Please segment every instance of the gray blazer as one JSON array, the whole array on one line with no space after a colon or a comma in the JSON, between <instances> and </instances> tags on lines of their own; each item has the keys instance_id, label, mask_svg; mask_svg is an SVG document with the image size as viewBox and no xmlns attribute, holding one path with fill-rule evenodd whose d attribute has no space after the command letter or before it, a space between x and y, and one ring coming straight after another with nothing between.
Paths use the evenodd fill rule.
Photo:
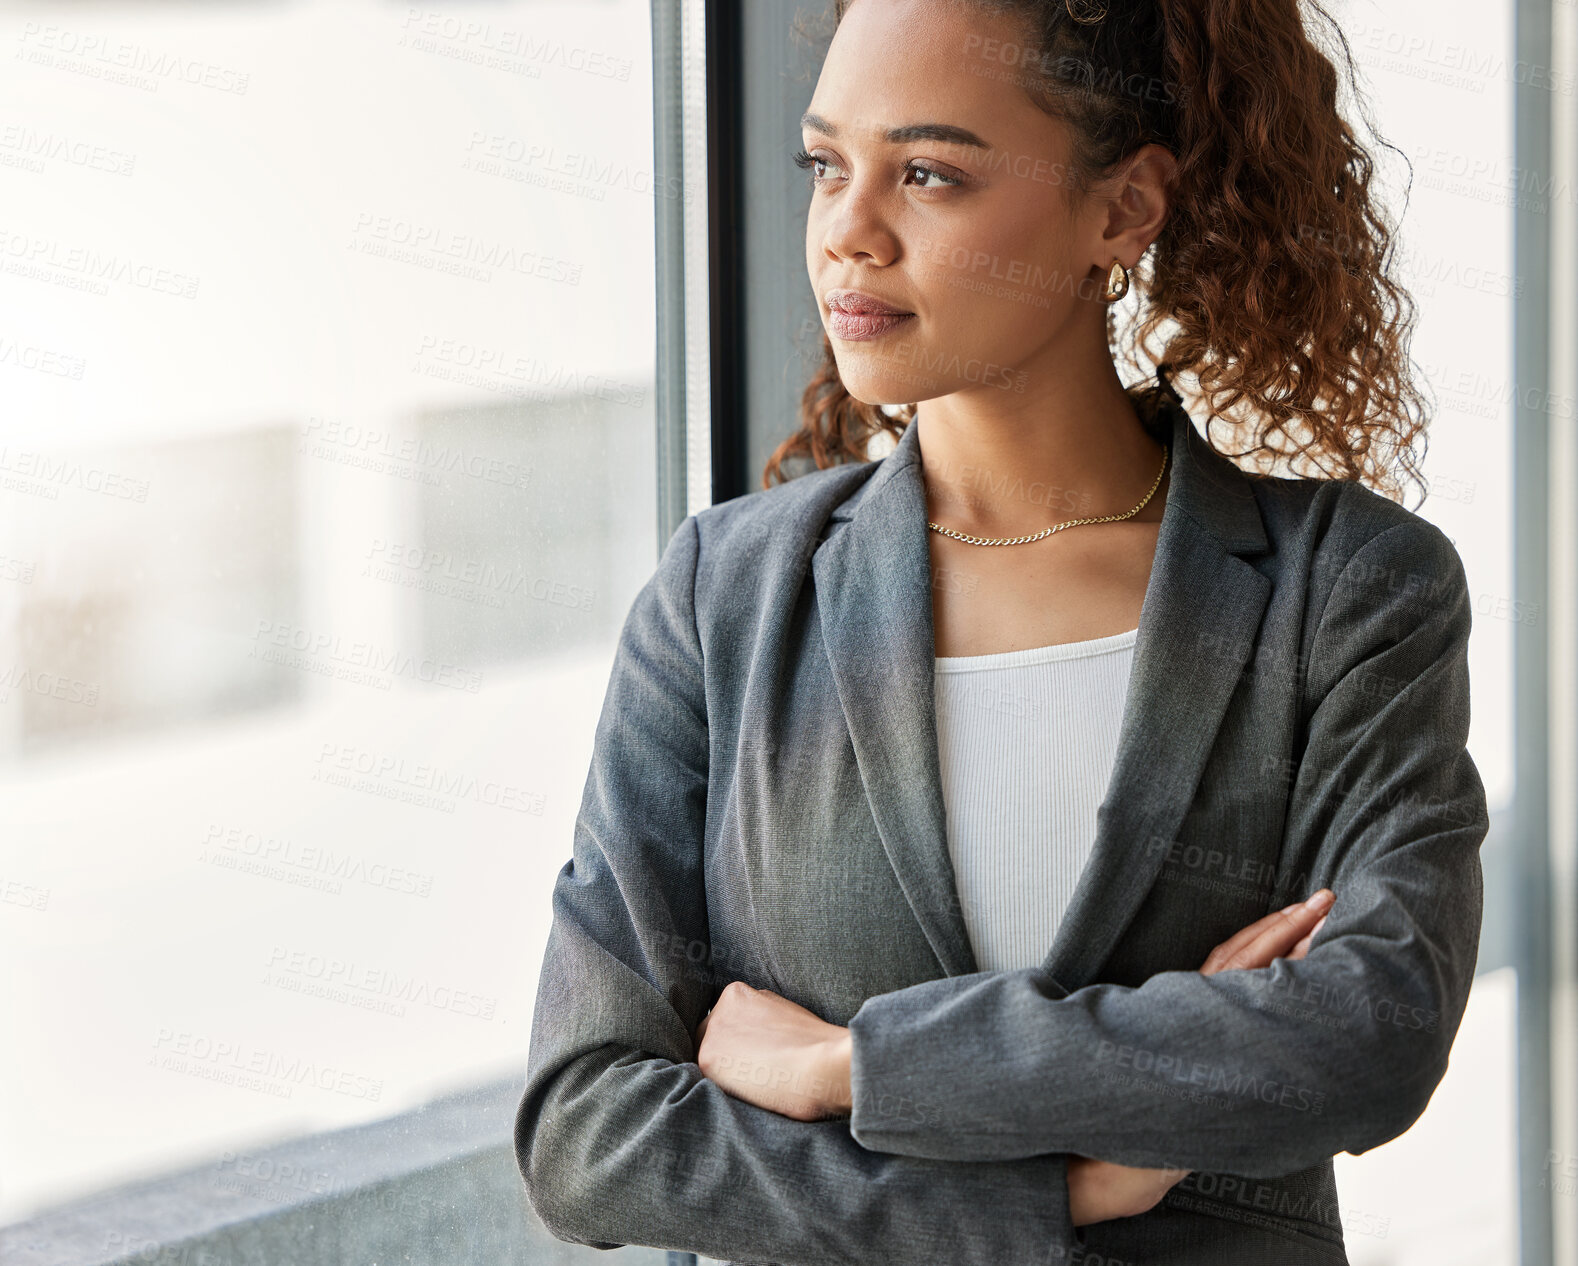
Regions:
<instances>
[{"instance_id":1,"label":"gray blazer","mask_svg":"<svg viewBox=\"0 0 1578 1266\"><path fill-rule=\"evenodd\" d=\"M1344 1234L1384 1233L1381 1210L1338 1210L1331 1157L1390 1141L1417 1120L1443 1074L1474 972L1483 902L1479 848L1489 826L1483 785L1468 754L1470 598L1458 553L1437 527L1356 483L1252 477L1212 450L1172 394L1130 389L1145 425L1172 445L1174 467L1142 613L1116 759L1089 862L1040 968L982 973L973 958L949 866L934 717L931 573L920 457L913 426L883 460L827 469L699 511L678 528L623 625L568 861L557 876L514 1143L531 1206L557 1238L595 1246L648 1245L779 1266L1149 1263L1185 1266L1345 1263ZM735 978L777 992L853 1032L853 1115L800 1123L730 1097L698 1071L694 1030L724 985ZM1068 1213L1068 1155L1194 1171L1150 1213L1074 1229ZM1326 885L1337 900L1305 960L1202 977L1197 967L1233 931Z\"/></svg>"}]
</instances>

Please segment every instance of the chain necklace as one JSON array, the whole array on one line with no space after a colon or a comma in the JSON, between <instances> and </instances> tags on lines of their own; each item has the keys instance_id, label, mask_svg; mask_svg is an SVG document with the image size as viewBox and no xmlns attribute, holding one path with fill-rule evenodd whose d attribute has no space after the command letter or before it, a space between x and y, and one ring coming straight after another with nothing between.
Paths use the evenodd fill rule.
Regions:
<instances>
[{"instance_id":1,"label":"chain necklace","mask_svg":"<svg viewBox=\"0 0 1578 1266\"><path fill-rule=\"evenodd\" d=\"M932 522L928 523L929 528L951 538L973 545L1010 545L1034 542L1059 531L1081 525L1121 521L1131 518L1147 505L1158 488L1167 467L1169 448L1164 445L1161 467L1152 486L1139 503L1126 513L1069 520L1049 527L1033 535L1010 538L983 538L960 533Z\"/></svg>"}]
</instances>

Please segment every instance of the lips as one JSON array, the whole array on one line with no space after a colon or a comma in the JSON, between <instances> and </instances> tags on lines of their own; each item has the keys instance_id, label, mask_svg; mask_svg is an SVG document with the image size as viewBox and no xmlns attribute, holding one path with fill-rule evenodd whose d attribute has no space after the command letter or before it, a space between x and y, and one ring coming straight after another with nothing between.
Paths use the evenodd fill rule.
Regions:
<instances>
[{"instance_id":1,"label":"lips","mask_svg":"<svg viewBox=\"0 0 1578 1266\"><path fill-rule=\"evenodd\" d=\"M828 328L833 336L846 341L859 341L880 337L915 317L913 314L866 293L852 290L836 290L828 292L826 299L829 311Z\"/></svg>"},{"instance_id":2,"label":"lips","mask_svg":"<svg viewBox=\"0 0 1578 1266\"><path fill-rule=\"evenodd\" d=\"M836 289L828 292L825 299L830 310L854 316L893 315L913 315L906 310L889 303L865 292L848 289Z\"/></svg>"},{"instance_id":3,"label":"lips","mask_svg":"<svg viewBox=\"0 0 1578 1266\"><path fill-rule=\"evenodd\" d=\"M889 314L851 315L835 310L830 313L828 323L829 332L843 341L860 341L877 338L914 319L913 314Z\"/></svg>"}]
</instances>

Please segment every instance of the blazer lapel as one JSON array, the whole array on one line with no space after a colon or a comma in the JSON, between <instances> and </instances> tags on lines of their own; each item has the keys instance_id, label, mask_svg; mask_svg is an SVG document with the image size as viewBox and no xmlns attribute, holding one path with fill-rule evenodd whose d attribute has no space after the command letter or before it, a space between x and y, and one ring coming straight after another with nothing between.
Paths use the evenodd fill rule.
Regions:
<instances>
[{"instance_id":1,"label":"blazer lapel","mask_svg":"<svg viewBox=\"0 0 1578 1266\"><path fill-rule=\"evenodd\" d=\"M1187 812L1228 702L1252 653L1271 583L1240 556L1267 549L1263 525L1245 474L1211 449L1173 396L1141 390L1132 395L1140 415L1159 437L1171 429L1172 471L1153 567L1145 595L1113 773L1100 808L1092 851L1042 968L1067 993L1090 982L1147 895L1167 854L1148 842L1172 839ZM948 849L935 721L934 638L924 484L916 428L911 425L861 490L847 525L814 551L812 565L824 642L873 817L899 883L946 975L979 971L964 924Z\"/></svg>"},{"instance_id":2,"label":"blazer lapel","mask_svg":"<svg viewBox=\"0 0 1578 1266\"><path fill-rule=\"evenodd\" d=\"M1042 967L1058 986L1069 993L1091 983L1153 886L1169 850L1158 843L1172 841L1190 806L1231 697L1252 655L1272 583L1240 555L1265 552L1268 541L1246 475L1210 448L1181 407L1165 406L1174 418L1174 468L1140 620L1113 773L1098 815L1093 848Z\"/></svg>"},{"instance_id":3,"label":"blazer lapel","mask_svg":"<svg viewBox=\"0 0 1578 1266\"><path fill-rule=\"evenodd\" d=\"M916 429L910 425L860 492L858 505L846 526L815 550L811 561L824 643L872 813L889 860L910 905L946 975L978 971L963 920L948 850L934 707L934 639L929 542Z\"/></svg>"}]
</instances>

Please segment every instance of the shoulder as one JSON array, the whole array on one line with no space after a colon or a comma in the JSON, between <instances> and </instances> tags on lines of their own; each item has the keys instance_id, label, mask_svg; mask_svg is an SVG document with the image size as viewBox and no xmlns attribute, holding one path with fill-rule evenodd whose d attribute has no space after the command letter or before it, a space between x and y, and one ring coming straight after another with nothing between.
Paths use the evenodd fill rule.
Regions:
<instances>
[{"instance_id":1,"label":"shoulder","mask_svg":"<svg viewBox=\"0 0 1578 1266\"><path fill-rule=\"evenodd\" d=\"M792 602L803 581L813 553L829 521L841 508L845 514L882 460L810 471L787 482L705 507L686 516L662 548L656 568L636 599L636 608L657 607L672 626L687 625L707 640L708 629L729 631L737 625L754 623L756 613L772 605Z\"/></svg>"},{"instance_id":2,"label":"shoulder","mask_svg":"<svg viewBox=\"0 0 1578 1266\"><path fill-rule=\"evenodd\" d=\"M698 570L715 574L745 568L757 571L783 561L805 561L831 515L861 488L882 464L881 459L862 463L849 463L810 471L785 482L706 507L693 514L699 545Z\"/></svg>"},{"instance_id":3,"label":"shoulder","mask_svg":"<svg viewBox=\"0 0 1578 1266\"><path fill-rule=\"evenodd\" d=\"M1258 503L1271 548L1307 570L1310 601L1323 605L1340 581L1349 585L1382 578L1382 573L1413 577L1415 586L1422 581L1445 582L1462 575L1462 563L1455 544L1439 527L1416 512L1355 481L1250 477L1248 481Z\"/></svg>"},{"instance_id":4,"label":"shoulder","mask_svg":"<svg viewBox=\"0 0 1578 1266\"><path fill-rule=\"evenodd\" d=\"M687 516L666 546L652 584L666 594L675 611L674 627L683 624L704 662L721 654L728 658L749 652L764 628L777 626L775 617L764 621L763 614L786 611L799 600L816 546L831 517L864 487L881 460L814 470L777 485L706 507Z\"/></svg>"},{"instance_id":5,"label":"shoulder","mask_svg":"<svg viewBox=\"0 0 1578 1266\"><path fill-rule=\"evenodd\" d=\"M1401 655L1422 671L1428 662L1463 653L1472 622L1472 604L1462 561L1453 541L1429 519L1354 481L1250 478L1272 549L1287 580L1302 589L1303 624L1309 684L1316 698L1354 664L1384 653L1386 648L1408 646Z\"/></svg>"}]
</instances>

